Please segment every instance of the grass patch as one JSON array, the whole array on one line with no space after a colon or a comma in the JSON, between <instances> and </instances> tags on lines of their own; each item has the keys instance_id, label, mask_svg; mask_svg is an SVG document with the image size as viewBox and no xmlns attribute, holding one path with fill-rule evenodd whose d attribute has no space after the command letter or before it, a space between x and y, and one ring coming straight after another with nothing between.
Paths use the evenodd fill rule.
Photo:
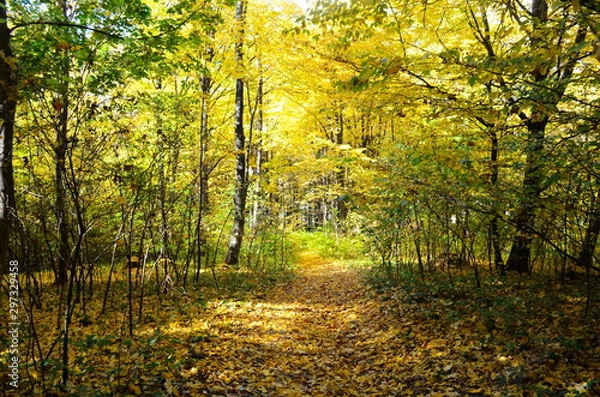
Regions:
<instances>
[{"instance_id":1,"label":"grass patch","mask_svg":"<svg viewBox=\"0 0 600 397\"><path fill-rule=\"evenodd\" d=\"M310 251L324 258L334 260L342 260L352 262L356 261L363 262L367 259L363 237L357 236L336 235L335 233L324 230L311 232L297 231L290 234L290 239L294 246L296 251Z\"/></svg>"}]
</instances>

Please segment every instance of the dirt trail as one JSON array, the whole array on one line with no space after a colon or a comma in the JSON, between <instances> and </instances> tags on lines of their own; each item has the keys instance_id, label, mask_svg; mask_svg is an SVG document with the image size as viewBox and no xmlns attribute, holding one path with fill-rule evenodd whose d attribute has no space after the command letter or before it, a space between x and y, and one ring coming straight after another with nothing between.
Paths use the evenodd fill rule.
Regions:
<instances>
[{"instance_id":1,"label":"dirt trail","mask_svg":"<svg viewBox=\"0 0 600 397\"><path fill-rule=\"evenodd\" d=\"M400 390L398 373L403 372L406 381L406 362L411 351L399 346L399 320L381 312L376 301L364 298L364 290L357 272L307 253L302 256L298 277L291 283L276 288L259 301L226 303L214 308L209 331L216 337L196 347L204 358L199 367L202 374L203 394L217 396L383 396L408 395Z\"/></svg>"}]
</instances>

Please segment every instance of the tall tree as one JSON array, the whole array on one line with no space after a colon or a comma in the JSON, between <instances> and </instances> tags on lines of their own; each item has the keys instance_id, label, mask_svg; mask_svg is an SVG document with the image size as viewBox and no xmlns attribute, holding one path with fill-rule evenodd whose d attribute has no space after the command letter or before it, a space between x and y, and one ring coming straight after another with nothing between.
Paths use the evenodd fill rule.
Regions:
<instances>
[{"instance_id":1,"label":"tall tree","mask_svg":"<svg viewBox=\"0 0 600 397\"><path fill-rule=\"evenodd\" d=\"M57 89L52 100L52 106L55 112L53 126L55 130L56 138L54 144L55 164L55 212L58 228L58 243L56 273L56 282L61 285L67 283L67 270L71 264L71 249L69 236L71 231L70 218L68 204L68 179L67 164L69 152L69 123L71 103L69 93L70 88L71 56L68 48L56 50L58 81ZM69 24L70 12L66 1L60 1L58 5L62 14L59 19L64 18L63 23ZM72 36L67 27L67 35Z\"/></svg>"},{"instance_id":2,"label":"tall tree","mask_svg":"<svg viewBox=\"0 0 600 397\"><path fill-rule=\"evenodd\" d=\"M244 232L247 191L248 187L246 166L245 139L243 119L244 107L243 51L245 11L246 5L246 0L238 0L236 4L235 17L237 27L236 31L235 56L237 71L235 93L235 114L234 127L235 141L234 148L236 155L235 184L233 219L233 227L229 242L229 247L225 263L232 265L238 263Z\"/></svg>"},{"instance_id":3,"label":"tall tree","mask_svg":"<svg viewBox=\"0 0 600 397\"><path fill-rule=\"evenodd\" d=\"M10 238L13 220L16 210L13 168L13 141L15 114L17 99L17 83L16 62L13 57L11 45L11 32L8 26L8 13L6 0L0 0L0 274L7 272L8 268Z\"/></svg>"},{"instance_id":4,"label":"tall tree","mask_svg":"<svg viewBox=\"0 0 600 397\"><path fill-rule=\"evenodd\" d=\"M540 196L544 189L544 174L546 129L557 106L562 99L579 59L578 51L569 50L565 53L546 60L542 60L531 73L532 84L530 86L528 98L532 104L530 114L520 111L519 115L526 129L526 139L524 148L526 157L521 191L514 221L516 229L510 253L506 263L506 270L526 273L531 270L530 265L531 245L536 236L537 211L540 206ZM546 0L534 0L531 5L531 24L530 45L533 51L541 47L546 48L557 47L560 51L561 43L569 41L564 32L569 29L566 19L551 32L549 41L544 39L548 31L548 5ZM577 32L570 44L572 49L584 42L588 28L575 23ZM558 66L552 71L553 64Z\"/></svg>"},{"instance_id":5,"label":"tall tree","mask_svg":"<svg viewBox=\"0 0 600 397\"><path fill-rule=\"evenodd\" d=\"M62 284L66 283L68 270L75 260L74 253L78 252L74 247L87 231L81 224L82 219L80 195L92 173L86 174L90 169L81 165L92 160L90 154L84 155L87 131L101 143L104 138L96 134L92 125L101 110L108 110L111 106L99 106L112 102L110 90L121 83L131 71L114 67L107 61L116 59L133 64L124 48L131 46L131 38L139 36L136 24L144 21L149 14L149 9L139 1L132 1L125 5L114 3L103 4L103 12L92 6L93 2L51 1L35 1L33 7L23 3L15 2L15 44L23 83L20 94L29 108L21 116L30 123L31 131L35 131L35 142L45 142L38 150L51 153L53 166L53 192L49 187L42 193L43 197L53 197L54 203L46 203L52 210L41 211L43 222L47 222L46 213L55 213L56 236L47 233L47 247L53 251L50 255L56 262L54 267L57 283ZM25 120L21 129L23 136L28 135Z\"/></svg>"},{"instance_id":6,"label":"tall tree","mask_svg":"<svg viewBox=\"0 0 600 397\"><path fill-rule=\"evenodd\" d=\"M200 269L203 257L206 253L204 252L206 239L204 232L205 227L204 222L205 215L207 215L210 203L209 198L209 179L212 168L207 158L211 131L210 124L210 99L214 82L211 73L207 65L212 64L215 56L215 50L213 42L215 35L215 31L214 27L210 27L206 32L208 40L203 52L202 57L205 63L200 80L201 82L201 97L200 110L199 155L198 174L199 206L196 224L196 258L197 264L196 281L198 281L200 273Z\"/></svg>"}]
</instances>

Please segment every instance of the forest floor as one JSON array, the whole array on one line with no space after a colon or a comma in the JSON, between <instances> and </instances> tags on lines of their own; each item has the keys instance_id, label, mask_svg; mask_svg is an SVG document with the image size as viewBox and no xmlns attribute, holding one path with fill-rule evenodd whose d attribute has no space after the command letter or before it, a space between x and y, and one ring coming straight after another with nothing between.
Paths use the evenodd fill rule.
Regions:
<instances>
[{"instance_id":1,"label":"forest floor","mask_svg":"<svg viewBox=\"0 0 600 397\"><path fill-rule=\"evenodd\" d=\"M414 306L398 302L392 295L386 302L379 299L365 287L359 271L310 253L302 253L300 261L298 275L294 282L279 286L255 300L231 302L208 310L210 317L206 319L212 337L199 342L194 348L200 360L192 367L197 386L182 392L215 396L525 396L563 396L596 395L600 373L600 349L572 352L559 341L546 338L544 333L535 338L519 335L509 340L487 328L477 316L466 319L457 317L450 321L427 314L422 305ZM450 304L438 301L442 306Z\"/></svg>"},{"instance_id":2,"label":"forest floor","mask_svg":"<svg viewBox=\"0 0 600 397\"><path fill-rule=\"evenodd\" d=\"M386 317L380 310L377 300L364 299L364 290L358 272L305 252L301 257L297 277L291 284L282 285L261 299L251 303L236 303L223 307L215 313L212 332L218 337L202 348L208 353L202 366L209 386L208 395L239 396L338 396L395 395L400 391L397 373L403 370L404 360L399 353L398 343L391 343L403 325Z\"/></svg>"},{"instance_id":3,"label":"forest floor","mask_svg":"<svg viewBox=\"0 0 600 397\"><path fill-rule=\"evenodd\" d=\"M129 333L126 294L115 288L116 298L103 316L97 306L90 306L88 315L73 322L69 352L70 376L67 388L55 386L61 367L56 345L61 338L56 328L57 305L50 295L35 316L39 347L45 358L45 375L39 372L40 365L20 369L23 379L19 395L68 396L181 396L248 397L420 396L425 397L492 396L600 396L600 318L597 309L585 318L581 315L585 300L580 289L570 286L561 287L533 280L490 281L479 290L472 287L473 279L466 277L461 290L459 273L448 290L428 281L427 290L398 286L381 288L374 282L366 283L363 268L323 258L314 252L300 252L296 276L265 289L260 285L234 296L220 287L221 295L208 295L215 287L196 290L173 289L166 294L148 295L133 330ZM216 273L215 280L238 280L247 287L248 279L238 270L225 268ZM5 376L6 363L1 363L0 375Z\"/></svg>"}]
</instances>

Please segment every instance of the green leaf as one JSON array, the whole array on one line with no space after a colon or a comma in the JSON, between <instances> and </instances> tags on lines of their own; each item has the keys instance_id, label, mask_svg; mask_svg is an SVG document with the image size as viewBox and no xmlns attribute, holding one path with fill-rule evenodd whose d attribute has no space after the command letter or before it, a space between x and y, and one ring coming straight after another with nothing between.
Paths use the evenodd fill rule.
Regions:
<instances>
[{"instance_id":1,"label":"green leaf","mask_svg":"<svg viewBox=\"0 0 600 397\"><path fill-rule=\"evenodd\" d=\"M570 48L566 51L570 53L575 52L579 52L583 50L590 45L591 42L589 41L583 41L581 42L576 44L570 47Z\"/></svg>"}]
</instances>

